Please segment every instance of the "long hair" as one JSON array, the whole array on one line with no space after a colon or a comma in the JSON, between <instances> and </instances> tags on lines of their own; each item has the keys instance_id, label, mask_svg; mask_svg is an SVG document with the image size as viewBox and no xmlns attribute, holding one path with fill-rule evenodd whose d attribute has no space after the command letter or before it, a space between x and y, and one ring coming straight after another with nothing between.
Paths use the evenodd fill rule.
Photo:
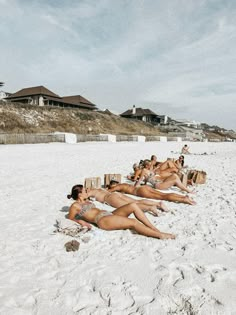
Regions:
<instances>
[{"instance_id":1,"label":"long hair","mask_svg":"<svg viewBox=\"0 0 236 315\"><path fill-rule=\"evenodd\" d=\"M182 168L184 165L184 155L182 155L178 158L181 158L181 161L180 161Z\"/></svg>"},{"instance_id":2,"label":"long hair","mask_svg":"<svg viewBox=\"0 0 236 315\"><path fill-rule=\"evenodd\" d=\"M73 198L72 199L76 200L78 199L78 195L82 192L83 188L83 185L79 184L75 185L74 185L71 190L71 194L68 194L67 197L69 199Z\"/></svg>"},{"instance_id":3,"label":"long hair","mask_svg":"<svg viewBox=\"0 0 236 315\"><path fill-rule=\"evenodd\" d=\"M144 168L150 163L150 160L149 159L145 159L143 164Z\"/></svg>"}]
</instances>

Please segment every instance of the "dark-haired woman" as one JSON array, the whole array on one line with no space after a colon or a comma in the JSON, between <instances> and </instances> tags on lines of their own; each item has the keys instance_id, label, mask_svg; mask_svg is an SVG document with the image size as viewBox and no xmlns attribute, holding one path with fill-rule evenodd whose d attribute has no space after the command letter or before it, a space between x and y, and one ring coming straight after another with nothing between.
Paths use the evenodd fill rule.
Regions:
<instances>
[{"instance_id":1,"label":"dark-haired woman","mask_svg":"<svg viewBox=\"0 0 236 315\"><path fill-rule=\"evenodd\" d=\"M179 170L181 170L184 166L184 155L180 155L178 159L174 162L176 166L178 169Z\"/></svg>"},{"instance_id":2,"label":"dark-haired woman","mask_svg":"<svg viewBox=\"0 0 236 315\"><path fill-rule=\"evenodd\" d=\"M194 200L187 195L178 194L174 193L164 193L156 190L150 186L146 185L138 186L134 186L126 183L118 184L115 183L111 185L110 184L109 191L114 192L119 192L132 195L141 197L146 198L161 200L165 200L169 201L182 203L191 205L195 205L196 203Z\"/></svg>"},{"instance_id":3,"label":"dark-haired woman","mask_svg":"<svg viewBox=\"0 0 236 315\"><path fill-rule=\"evenodd\" d=\"M90 223L94 223L100 228L106 230L121 230L130 229L135 231L139 234L150 237L162 239L172 239L176 237L171 234L161 232L155 227L151 223L147 218L143 212L136 203L130 203L118 208L112 212L107 211L98 209L91 201L88 201L88 195L82 185L74 185L72 189L71 195L66 196L71 197L76 201L70 206L68 218L86 227L91 228ZM137 218L135 219L127 217L132 214Z\"/></svg>"},{"instance_id":4,"label":"dark-haired woman","mask_svg":"<svg viewBox=\"0 0 236 315\"><path fill-rule=\"evenodd\" d=\"M144 167L141 174L139 179L136 183L135 186L137 186L141 183L142 179L145 183L150 183L153 187L153 188L161 190L165 190L173 186L177 186L180 189L188 193L192 193L193 191L189 189L185 186L182 183L178 175L176 174L170 174L164 178L162 173L158 174L150 170L151 165L149 160L145 160Z\"/></svg>"},{"instance_id":5,"label":"dark-haired woman","mask_svg":"<svg viewBox=\"0 0 236 315\"><path fill-rule=\"evenodd\" d=\"M99 189L95 188L87 188L86 191L87 195L89 199L95 198L96 201L106 204L112 207L117 208L133 202L137 203L137 204L141 210L145 212L147 211L151 212L155 215L158 215L157 208L163 211L168 211L168 209L166 205L161 201L158 202L145 199L135 199L118 192L112 193L107 190L100 188ZM76 185L78 186L82 188L83 188L83 185ZM70 195L67 196L70 197Z\"/></svg>"}]
</instances>

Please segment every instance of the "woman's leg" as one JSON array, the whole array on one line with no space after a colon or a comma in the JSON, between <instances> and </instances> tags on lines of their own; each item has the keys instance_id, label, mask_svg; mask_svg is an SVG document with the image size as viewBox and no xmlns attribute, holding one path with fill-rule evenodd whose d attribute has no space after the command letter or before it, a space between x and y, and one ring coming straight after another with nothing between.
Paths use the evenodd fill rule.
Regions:
<instances>
[{"instance_id":1,"label":"woman's leg","mask_svg":"<svg viewBox=\"0 0 236 315\"><path fill-rule=\"evenodd\" d=\"M166 193L160 192L147 185L146 186L142 186L137 189L137 195L141 197L153 199L170 201L173 202L177 202L186 204L195 205L196 203L195 201L188 196L172 193Z\"/></svg>"},{"instance_id":2,"label":"woman's leg","mask_svg":"<svg viewBox=\"0 0 236 315\"><path fill-rule=\"evenodd\" d=\"M152 212L153 214L158 215L157 208L163 211L168 212L169 210L167 206L166 206L164 202L160 201L161 202L157 202L145 199L141 199L143 200L137 200L136 202L141 209L141 210L145 212L148 211Z\"/></svg>"},{"instance_id":3,"label":"woman's leg","mask_svg":"<svg viewBox=\"0 0 236 315\"><path fill-rule=\"evenodd\" d=\"M131 219L129 218L116 215L112 215L114 216L108 216L104 217L99 220L98 225L101 229L108 230L121 230L130 229L135 231L139 234L149 237L150 237L161 239L173 239L176 237L172 234L164 233L159 231L158 229L154 230L140 223L135 219Z\"/></svg>"},{"instance_id":4,"label":"woman's leg","mask_svg":"<svg viewBox=\"0 0 236 315\"><path fill-rule=\"evenodd\" d=\"M168 170L173 172L177 172L178 170L174 162L172 161L166 160L168 161L163 162L159 168L161 171L167 170L168 168Z\"/></svg>"},{"instance_id":5,"label":"woman's leg","mask_svg":"<svg viewBox=\"0 0 236 315\"><path fill-rule=\"evenodd\" d=\"M173 173L174 172L167 170L163 170L165 171L161 171L156 174L162 179L164 179L172 175Z\"/></svg>"},{"instance_id":6,"label":"woman's leg","mask_svg":"<svg viewBox=\"0 0 236 315\"><path fill-rule=\"evenodd\" d=\"M166 205L162 202L156 202L148 200L141 200L135 199L126 195L119 193L114 192L116 193L111 193L107 199L106 200L111 206L117 208L127 204L130 203L134 202L138 204L141 210L145 211L143 212L150 211L154 214L157 215L158 215L156 208L157 209L158 208L162 210L163 211L168 211L168 209Z\"/></svg>"},{"instance_id":7,"label":"woman's leg","mask_svg":"<svg viewBox=\"0 0 236 315\"><path fill-rule=\"evenodd\" d=\"M152 229L156 230L158 229L154 226L152 224L148 219L143 212L135 202L133 202L120 207L112 212L113 214L118 216L127 217L131 214L133 213L136 218L141 222L148 227Z\"/></svg>"},{"instance_id":8,"label":"woman's leg","mask_svg":"<svg viewBox=\"0 0 236 315\"><path fill-rule=\"evenodd\" d=\"M162 190L164 190L170 188L172 186L176 186L182 190L187 192L189 193L193 192L187 188L187 187L183 185L178 175L174 174L172 175L166 179L161 183L157 184L155 188Z\"/></svg>"}]
</instances>

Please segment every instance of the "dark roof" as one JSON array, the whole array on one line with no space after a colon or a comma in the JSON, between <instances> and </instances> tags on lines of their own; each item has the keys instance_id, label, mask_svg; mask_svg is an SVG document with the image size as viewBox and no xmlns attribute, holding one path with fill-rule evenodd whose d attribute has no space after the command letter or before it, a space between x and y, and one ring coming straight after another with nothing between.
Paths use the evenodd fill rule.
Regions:
<instances>
[{"instance_id":1,"label":"dark roof","mask_svg":"<svg viewBox=\"0 0 236 315\"><path fill-rule=\"evenodd\" d=\"M107 109L102 112L109 115L113 115L113 113Z\"/></svg>"},{"instance_id":2,"label":"dark roof","mask_svg":"<svg viewBox=\"0 0 236 315\"><path fill-rule=\"evenodd\" d=\"M61 99L62 98L58 95L49 90L43 86L38 86L34 87L26 88L20 90L15 93L11 94L12 95L8 97L8 99L15 98L30 96L35 95L42 95L49 96Z\"/></svg>"},{"instance_id":3,"label":"dark roof","mask_svg":"<svg viewBox=\"0 0 236 315\"><path fill-rule=\"evenodd\" d=\"M35 95L41 95L46 99L55 101L65 105L73 105L72 107L78 106L78 107L86 109L97 109L96 105L92 103L88 100L80 95L68 96L61 97L58 95L49 90L43 86L39 86L35 87L25 88L18 91L5 98L5 99L17 101L27 99Z\"/></svg>"},{"instance_id":4,"label":"dark roof","mask_svg":"<svg viewBox=\"0 0 236 315\"><path fill-rule=\"evenodd\" d=\"M96 106L96 105L92 103L88 100L80 95L75 95L73 96L66 96L62 97L63 102L64 102L68 104L79 105L89 108L94 108L95 110Z\"/></svg>"},{"instance_id":5,"label":"dark roof","mask_svg":"<svg viewBox=\"0 0 236 315\"><path fill-rule=\"evenodd\" d=\"M44 96L44 99L49 100L55 101L58 102L63 103L63 101L61 97L56 97L48 96Z\"/></svg>"},{"instance_id":6,"label":"dark roof","mask_svg":"<svg viewBox=\"0 0 236 315\"><path fill-rule=\"evenodd\" d=\"M130 109L119 115L122 116L133 116L133 117L149 115L147 116L157 116L157 114L153 112L153 111L149 109L135 108L137 113L133 114L133 109Z\"/></svg>"}]
</instances>

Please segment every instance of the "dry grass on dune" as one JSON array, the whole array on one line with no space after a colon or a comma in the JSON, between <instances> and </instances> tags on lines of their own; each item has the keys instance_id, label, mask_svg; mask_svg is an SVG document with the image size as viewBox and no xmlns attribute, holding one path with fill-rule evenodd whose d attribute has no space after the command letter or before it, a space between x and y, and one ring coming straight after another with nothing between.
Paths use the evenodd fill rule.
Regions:
<instances>
[{"instance_id":1,"label":"dry grass on dune","mask_svg":"<svg viewBox=\"0 0 236 315\"><path fill-rule=\"evenodd\" d=\"M82 134L87 134L88 132L92 134L106 133L117 134L132 134L155 135L160 135L158 128L150 124L141 121L126 119L111 113L89 111L74 109L67 109L51 107L34 107L29 105L9 104L2 103L0 106L0 132L13 133L42 133L58 131L63 132L70 132Z\"/></svg>"}]
</instances>

